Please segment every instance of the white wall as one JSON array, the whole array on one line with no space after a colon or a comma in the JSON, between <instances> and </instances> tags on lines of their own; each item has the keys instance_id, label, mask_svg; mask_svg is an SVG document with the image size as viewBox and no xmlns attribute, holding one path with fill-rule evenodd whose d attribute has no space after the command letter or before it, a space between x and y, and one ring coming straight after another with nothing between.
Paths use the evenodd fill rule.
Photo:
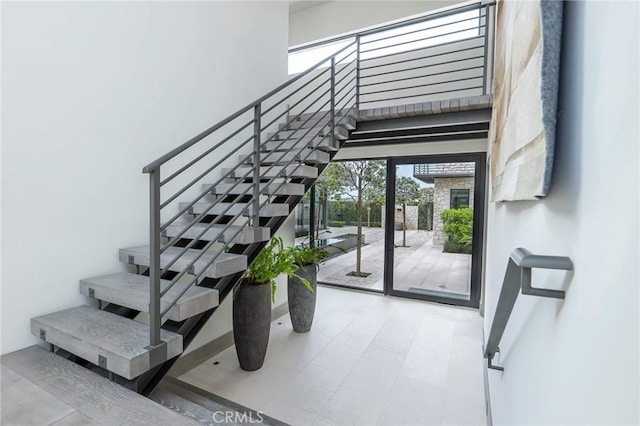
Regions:
<instances>
[{"instance_id":1,"label":"white wall","mask_svg":"<svg viewBox=\"0 0 640 426\"><path fill-rule=\"evenodd\" d=\"M639 243L638 148L639 135L638 78L638 25L639 5L635 2L566 2L557 154L550 196L541 201L490 204L488 214L485 334L487 338L509 254L515 247L525 247L534 253L569 256L574 264L575 272L533 270L533 284L542 288L567 289L566 300L560 301L520 295L500 346L504 374L490 369L489 377L493 419L495 425L535 424L639 424L639 309L638 276Z\"/></svg>"},{"instance_id":2,"label":"white wall","mask_svg":"<svg viewBox=\"0 0 640 426\"><path fill-rule=\"evenodd\" d=\"M325 3L296 12L290 14L289 46L292 46L352 31L402 18L453 5L462 1L450 0L422 0L418 1L333 1Z\"/></svg>"},{"instance_id":3,"label":"white wall","mask_svg":"<svg viewBox=\"0 0 640 426\"><path fill-rule=\"evenodd\" d=\"M287 76L288 6L283 2L196 2L2 3L2 230L2 354L38 342L29 332L29 318L86 302L78 293L78 279L125 270L118 260L118 248L145 244L148 240L148 179L140 170L146 164L281 83Z\"/></svg>"}]
</instances>

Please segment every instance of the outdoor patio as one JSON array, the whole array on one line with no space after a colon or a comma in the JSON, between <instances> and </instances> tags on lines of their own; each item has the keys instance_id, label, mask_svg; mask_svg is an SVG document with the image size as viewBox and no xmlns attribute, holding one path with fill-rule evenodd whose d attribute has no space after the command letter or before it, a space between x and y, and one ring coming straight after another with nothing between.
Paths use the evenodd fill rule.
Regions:
<instances>
[{"instance_id":1,"label":"outdoor patio","mask_svg":"<svg viewBox=\"0 0 640 426\"><path fill-rule=\"evenodd\" d=\"M469 295L470 287L471 255L454 253L443 253L442 246L433 245L433 231L415 230L406 230L406 247L402 247L403 239L401 231L395 231L394 278L394 289L413 292L432 291ZM362 248L362 272L371 273L367 278L346 275L355 270L356 260L356 249L337 256L321 264L317 280L327 283L383 291L384 239L384 228L362 228L366 243ZM347 226L338 228L330 228L320 232L320 239L356 233L356 226ZM295 240L297 244L306 240L302 237Z\"/></svg>"}]
</instances>

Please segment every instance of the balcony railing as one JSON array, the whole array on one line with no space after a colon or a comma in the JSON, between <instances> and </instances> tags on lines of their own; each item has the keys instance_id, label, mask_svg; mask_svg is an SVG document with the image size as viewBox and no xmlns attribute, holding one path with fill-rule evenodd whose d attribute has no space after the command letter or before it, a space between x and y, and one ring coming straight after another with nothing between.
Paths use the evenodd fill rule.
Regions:
<instances>
[{"instance_id":1,"label":"balcony railing","mask_svg":"<svg viewBox=\"0 0 640 426\"><path fill-rule=\"evenodd\" d=\"M379 108L407 104L484 95L492 92L492 84L494 3L479 3L439 12L322 41L300 45L289 49L291 64L308 62L322 52L327 52L332 46L336 50L354 41L357 43L356 55L357 69L357 103L360 109Z\"/></svg>"},{"instance_id":2,"label":"balcony railing","mask_svg":"<svg viewBox=\"0 0 640 426\"><path fill-rule=\"evenodd\" d=\"M413 176L473 176L475 172L475 163L433 163L431 164L414 164Z\"/></svg>"}]
</instances>

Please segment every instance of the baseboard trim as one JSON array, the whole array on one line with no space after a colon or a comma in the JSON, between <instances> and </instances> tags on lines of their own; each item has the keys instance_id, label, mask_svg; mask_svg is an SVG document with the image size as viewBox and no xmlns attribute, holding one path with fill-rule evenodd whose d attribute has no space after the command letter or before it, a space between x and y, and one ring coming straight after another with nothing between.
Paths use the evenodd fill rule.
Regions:
<instances>
[{"instance_id":1,"label":"baseboard trim","mask_svg":"<svg viewBox=\"0 0 640 426\"><path fill-rule=\"evenodd\" d=\"M493 426L492 418L492 414L490 394L489 377L489 371L487 362L483 362L484 367L483 369L484 383L485 403L487 423L487 426ZM484 348L486 344L484 329L483 330L483 342L485 342L483 345L483 355L484 353Z\"/></svg>"},{"instance_id":2,"label":"baseboard trim","mask_svg":"<svg viewBox=\"0 0 640 426\"><path fill-rule=\"evenodd\" d=\"M233 329L222 335L194 350L178 358L168 373L169 376L177 378L221 352L234 345ZM286 302L272 308L272 322L289 312L288 303Z\"/></svg>"}]
</instances>

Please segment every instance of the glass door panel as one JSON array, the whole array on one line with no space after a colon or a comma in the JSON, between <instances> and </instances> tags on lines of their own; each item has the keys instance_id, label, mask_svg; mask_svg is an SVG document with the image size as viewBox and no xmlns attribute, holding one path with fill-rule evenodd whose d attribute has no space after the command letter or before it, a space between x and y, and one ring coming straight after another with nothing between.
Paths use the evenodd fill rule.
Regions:
<instances>
[{"instance_id":1,"label":"glass door panel","mask_svg":"<svg viewBox=\"0 0 640 426\"><path fill-rule=\"evenodd\" d=\"M320 225L316 231L316 245L323 247L329 252L329 258L322 262L318 274L318 281L325 284L356 288L382 292L384 283L385 240L384 217L386 185L386 160L359 160L331 162L316 183L316 217L324 220L326 225Z\"/></svg>"},{"instance_id":2,"label":"glass door panel","mask_svg":"<svg viewBox=\"0 0 640 426\"><path fill-rule=\"evenodd\" d=\"M391 294L477 307L479 277L473 253L478 243L474 240L481 235L477 227L482 215L483 190L478 180L479 161L465 161L461 159L435 162L427 157L411 161L402 159L390 161L394 170L395 191L387 207L394 209L386 215L394 220L390 233L393 243L388 245L389 281L386 291ZM477 193L480 188L481 197L476 204ZM481 215L474 214L479 206Z\"/></svg>"}]
</instances>

